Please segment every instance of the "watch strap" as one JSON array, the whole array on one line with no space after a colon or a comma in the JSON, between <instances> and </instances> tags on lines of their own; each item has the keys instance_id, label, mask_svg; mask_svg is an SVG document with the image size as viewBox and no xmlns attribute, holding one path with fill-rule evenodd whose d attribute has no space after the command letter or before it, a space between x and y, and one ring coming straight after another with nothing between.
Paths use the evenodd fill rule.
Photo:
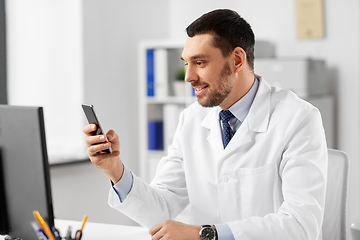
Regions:
<instances>
[{"instance_id":1,"label":"watch strap","mask_svg":"<svg viewBox=\"0 0 360 240\"><path fill-rule=\"evenodd\" d=\"M201 225L201 228L210 227L212 228L214 226L208 225Z\"/></svg>"}]
</instances>

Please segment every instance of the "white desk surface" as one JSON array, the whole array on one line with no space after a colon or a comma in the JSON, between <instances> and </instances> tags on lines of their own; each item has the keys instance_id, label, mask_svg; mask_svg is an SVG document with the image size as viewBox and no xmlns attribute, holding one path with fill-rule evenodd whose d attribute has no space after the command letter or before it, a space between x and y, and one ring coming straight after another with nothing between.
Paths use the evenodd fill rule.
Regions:
<instances>
[{"instance_id":1,"label":"white desk surface","mask_svg":"<svg viewBox=\"0 0 360 240\"><path fill-rule=\"evenodd\" d=\"M150 240L151 238L148 232L148 229L141 227L130 226L110 224L96 223L90 222L86 222L83 232L82 240L100 240L104 239L109 240ZM55 219L55 226L59 231L62 237L65 237L69 226L73 227L72 228L72 237L74 237L76 231L82 227L82 221L77 221L63 220ZM0 236L0 240L4 240L4 236Z\"/></svg>"}]
</instances>

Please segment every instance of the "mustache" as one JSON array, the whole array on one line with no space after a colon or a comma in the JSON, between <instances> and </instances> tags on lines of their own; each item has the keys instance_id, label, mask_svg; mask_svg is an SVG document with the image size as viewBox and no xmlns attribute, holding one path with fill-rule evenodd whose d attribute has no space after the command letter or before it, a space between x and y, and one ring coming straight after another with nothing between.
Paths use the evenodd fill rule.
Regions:
<instances>
[{"instance_id":1,"label":"mustache","mask_svg":"<svg viewBox=\"0 0 360 240\"><path fill-rule=\"evenodd\" d=\"M202 86L208 86L209 84L205 82L203 82L199 80L195 82L190 83L192 84L190 85L194 88Z\"/></svg>"}]
</instances>

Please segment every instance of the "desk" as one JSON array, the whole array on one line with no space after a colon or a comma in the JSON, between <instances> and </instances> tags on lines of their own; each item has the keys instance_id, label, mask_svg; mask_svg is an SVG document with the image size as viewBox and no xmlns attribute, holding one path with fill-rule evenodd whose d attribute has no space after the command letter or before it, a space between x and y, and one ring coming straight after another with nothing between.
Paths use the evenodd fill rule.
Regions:
<instances>
[{"instance_id":1,"label":"desk","mask_svg":"<svg viewBox=\"0 0 360 240\"><path fill-rule=\"evenodd\" d=\"M98 240L102 239L111 240L129 240L127 239L136 240L150 240L151 237L148 232L148 229L140 227L120 225L108 224L88 222L85 225L82 240ZM68 227L71 225L72 229L73 238L76 231L81 228L82 223L81 221L77 221L63 220L55 219L55 225L58 230L63 237L65 238ZM4 240L4 236L0 236L0 240Z\"/></svg>"}]
</instances>

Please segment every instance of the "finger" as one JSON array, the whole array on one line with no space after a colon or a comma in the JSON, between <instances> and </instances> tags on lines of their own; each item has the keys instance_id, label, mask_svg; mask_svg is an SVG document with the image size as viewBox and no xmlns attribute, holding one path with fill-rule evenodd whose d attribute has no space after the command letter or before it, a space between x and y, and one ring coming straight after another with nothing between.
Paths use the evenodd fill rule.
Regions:
<instances>
[{"instance_id":1,"label":"finger","mask_svg":"<svg viewBox=\"0 0 360 240\"><path fill-rule=\"evenodd\" d=\"M92 136L94 131L98 128L97 127L95 124L88 124L90 125L86 125L83 129L83 132L88 136Z\"/></svg>"},{"instance_id":2,"label":"finger","mask_svg":"<svg viewBox=\"0 0 360 240\"><path fill-rule=\"evenodd\" d=\"M152 240L156 240L165 239L164 236L165 234L160 230L153 235L151 237Z\"/></svg>"},{"instance_id":3,"label":"finger","mask_svg":"<svg viewBox=\"0 0 360 240\"><path fill-rule=\"evenodd\" d=\"M120 151L114 151L110 154L104 153L99 152L92 155L89 155L89 152L88 154L91 161L91 162L97 166L100 166L107 160L113 159L119 156L120 155Z\"/></svg>"},{"instance_id":4,"label":"finger","mask_svg":"<svg viewBox=\"0 0 360 240\"><path fill-rule=\"evenodd\" d=\"M90 156L94 156L98 154L98 153L102 151L110 148L111 146L112 145L108 142L104 142L106 143L93 144L88 147L88 155Z\"/></svg>"},{"instance_id":5,"label":"finger","mask_svg":"<svg viewBox=\"0 0 360 240\"><path fill-rule=\"evenodd\" d=\"M119 142L119 138L115 131L111 129L111 130L108 131L106 135L106 136L108 140L108 141L115 142L115 143Z\"/></svg>"},{"instance_id":6,"label":"finger","mask_svg":"<svg viewBox=\"0 0 360 240\"><path fill-rule=\"evenodd\" d=\"M107 142L108 143L92 145L88 147L87 151L87 155L91 158L98 155L102 155L101 159L108 158L112 158L120 156L120 152L119 150L115 150L113 149L112 153L108 153L103 150L105 150L110 148L111 147L111 143Z\"/></svg>"},{"instance_id":7,"label":"finger","mask_svg":"<svg viewBox=\"0 0 360 240\"><path fill-rule=\"evenodd\" d=\"M88 136L86 139L86 143L87 147L89 147L93 145L95 145L106 142L106 137L103 135L97 135L95 136Z\"/></svg>"},{"instance_id":8,"label":"finger","mask_svg":"<svg viewBox=\"0 0 360 240\"><path fill-rule=\"evenodd\" d=\"M149 234L152 236L156 234L162 227L162 224L164 223L160 223L158 224L151 229L149 230Z\"/></svg>"}]
</instances>

